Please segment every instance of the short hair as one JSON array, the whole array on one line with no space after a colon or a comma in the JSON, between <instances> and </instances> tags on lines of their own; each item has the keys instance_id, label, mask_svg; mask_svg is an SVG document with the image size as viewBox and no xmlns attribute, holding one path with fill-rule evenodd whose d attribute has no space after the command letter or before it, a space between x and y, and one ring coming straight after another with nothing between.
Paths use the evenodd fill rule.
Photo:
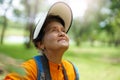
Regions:
<instances>
[{"instance_id":1,"label":"short hair","mask_svg":"<svg viewBox=\"0 0 120 80\"><path fill-rule=\"evenodd\" d=\"M48 24L53 21L55 21L61 23L63 26L64 28L65 24L62 18L56 15L57 16L53 15L48 15L39 33L36 39L33 39L33 44L34 42L35 47L39 47L37 46L37 42L42 42L43 38L45 34L45 29Z\"/></svg>"}]
</instances>

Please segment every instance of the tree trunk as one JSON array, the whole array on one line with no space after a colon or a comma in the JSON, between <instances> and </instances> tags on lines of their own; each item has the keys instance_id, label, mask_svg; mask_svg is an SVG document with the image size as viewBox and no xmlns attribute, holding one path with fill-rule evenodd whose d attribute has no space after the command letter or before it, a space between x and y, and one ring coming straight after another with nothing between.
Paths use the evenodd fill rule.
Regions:
<instances>
[{"instance_id":1,"label":"tree trunk","mask_svg":"<svg viewBox=\"0 0 120 80\"><path fill-rule=\"evenodd\" d=\"M30 48L31 47L32 37L33 27L33 23L28 23L26 31L30 32L29 33L29 40L25 43L27 48Z\"/></svg>"},{"instance_id":2,"label":"tree trunk","mask_svg":"<svg viewBox=\"0 0 120 80\"><path fill-rule=\"evenodd\" d=\"M78 38L75 39L76 46L80 46L80 39Z\"/></svg>"},{"instance_id":3,"label":"tree trunk","mask_svg":"<svg viewBox=\"0 0 120 80\"><path fill-rule=\"evenodd\" d=\"M116 40L114 41L115 47L118 47L120 44L120 40Z\"/></svg>"},{"instance_id":4,"label":"tree trunk","mask_svg":"<svg viewBox=\"0 0 120 80\"><path fill-rule=\"evenodd\" d=\"M26 31L30 32L29 33L29 38L27 42L25 44L27 48L30 48L31 46L32 39L32 35L34 24L33 22L38 11L39 4L39 0L36 0L35 3L29 3L29 0L25 0L25 5L27 14L28 20L26 28ZM31 6L32 5L34 6ZM33 10L33 8L34 8L34 9Z\"/></svg>"},{"instance_id":5,"label":"tree trunk","mask_svg":"<svg viewBox=\"0 0 120 80\"><path fill-rule=\"evenodd\" d=\"M13 0L9 0L9 4L8 2L9 5L5 10L4 14L3 18L4 16L3 28L1 34L1 39L0 43L3 44L4 40L5 31L7 26L7 21L6 14L11 5Z\"/></svg>"},{"instance_id":6,"label":"tree trunk","mask_svg":"<svg viewBox=\"0 0 120 80\"><path fill-rule=\"evenodd\" d=\"M6 15L4 15L4 19L3 28L1 34L1 42L0 43L3 44L5 32L7 26L7 22Z\"/></svg>"}]
</instances>

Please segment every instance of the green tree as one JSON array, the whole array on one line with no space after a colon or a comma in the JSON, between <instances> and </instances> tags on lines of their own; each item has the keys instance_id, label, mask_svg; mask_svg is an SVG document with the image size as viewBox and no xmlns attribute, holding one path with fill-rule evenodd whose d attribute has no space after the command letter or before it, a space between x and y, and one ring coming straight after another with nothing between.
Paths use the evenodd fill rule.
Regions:
<instances>
[{"instance_id":1,"label":"green tree","mask_svg":"<svg viewBox=\"0 0 120 80\"><path fill-rule=\"evenodd\" d=\"M36 15L37 15L40 8L39 8L41 4L39 4L43 1L39 0L22 0L20 1L21 5L25 8L22 10L21 10L18 8L14 8L13 13L14 11L14 15L18 18L18 21L20 21L20 19L24 20L25 26L24 30L25 28L25 35L24 35L26 40L25 43L26 47L29 48L31 47L32 38L32 34L34 26L34 22Z\"/></svg>"},{"instance_id":2,"label":"green tree","mask_svg":"<svg viewBox=\"0 0 120 80\"><path fill-rule=\"evenodd\" d=\"M108 37L108 41L109 45L114 44L116 46L118 46L120 43L120 35L119 37L120 31L120 25L119 27L120 23L120 1L118 0L110 0L111 2L110 7L109 7L111 11L111 12L108 16L108 17L105 21L106 24L104 28L102 29L106 31L108 36L106 37Z\"/></svg>"},{"instance_id":3,"label":"green tree","mask_svg":"<svg viewBox=\"0 0 120 80\"><path fill-rule=\"evenodd\" d=\"M111 4L110 8L112 11L111 15L112 21L111 19L111 24L113 28L114 34L114 42L115 46L118 46L120 43L120 35L119 37L120 31L120 0L111 0Z\"/></svg>"},{"instance_id":4,"label":"green tree","mask_svg":"<svg viewBox=\"0 0 120 80\"><path fill-rule=\"evenodd\" d=\"M3 5L2 8L4 11L4 13L3 18L4 18L2 31L1 34L1 39L0 43L3 44L4 39L5 31L7 27L7 20L6 16L7 12L12 5L12 0L9 0L8 2L5 0L0 0L0 4ZM8 6L4 6L4 3L7 3Z\"/></svg>"},{"instance_id":5,"label":"green tree","mask_svg":"<svg viewBox=\"0 0 120 80\"><path fill-rule=\"evenodd\" d=\"M25 10L24 8L24 14L26 18L26 23L27 21L25 31L26 32L30 33L26 36L30 35L29 36L29 37L25 43L27 48L30 48L31 47L32 35L34 24L35 17L37 14L40 8L39 7L39 6L41 2L40 0L21 0L21 2L24 6Z\"/></svg>"},{"instance_id":6,"label":"green tree","mask_svg":"<svg viewBox=\"0 0 120 80\"><path fill-rule=\"evenodd\" d=\"M89 6L86 11L83 18L79 18L74 20L72 29L73 31L74 39L73 37L74 41L75 39L76 45L80 45L80 42L85 41L89 41L91 42L91 46L93 46L94 41L98 39L100 31L100 27L99 23L106 18L105 17L105 16L102 15L101 10L105 5L105 2L107 1L102 0L98 0L94 1L96 0L91 0L91 2L87 5Z\"/></svg>"},{"instance_id":7,"label":"green tree","mask_svg":"<svg viewBox=\"0 0 120 80\"><path fill-rule=\"evenodd\" d=\"M78 47L80 44L80 37L81 35L79 33L81 28L80 21L79 19L74 19L73 22L71 29L71 33L70 31L71 34L69 35L72 35L72 38L75 42Z\"/></svg>"}]
</instances>

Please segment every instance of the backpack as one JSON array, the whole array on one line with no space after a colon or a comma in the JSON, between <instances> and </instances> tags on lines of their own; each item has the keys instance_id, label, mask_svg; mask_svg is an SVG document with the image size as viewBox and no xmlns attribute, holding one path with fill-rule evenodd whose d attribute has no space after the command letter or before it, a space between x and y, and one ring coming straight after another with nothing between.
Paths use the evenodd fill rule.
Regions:
<instances>
[{"instance_id":1,"label":"backpack","mask_svg":"<svg viewBox=\"0 0 120 80\"><path fill-rule=\"evenodd\" d=\"M45 55L37 55L39 56L35 56L34 59L37 65L37 71L38 69L37 73L38 71L37 76L37 80L52 80L51 77L50 73L48 60ZM76 65L74 65L69 61L73 66L74 67L74 71L76 76L76 79L74 80L79 80L79 74L77 68L74 66ZM68 80L65 68L63 67L65 66L62 66L63 68L64 80Z\"/></svg>"}]
</instances>

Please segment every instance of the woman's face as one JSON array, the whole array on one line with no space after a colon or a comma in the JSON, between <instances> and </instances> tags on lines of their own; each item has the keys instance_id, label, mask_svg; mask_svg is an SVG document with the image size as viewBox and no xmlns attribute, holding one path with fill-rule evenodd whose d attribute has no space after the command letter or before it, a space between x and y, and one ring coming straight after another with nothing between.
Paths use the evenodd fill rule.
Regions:
<instances>
[{"instance_id":1,"label":"woman's face","mask_svg":"<svg viewBox=\"0 0 120 80\"><path fill-rule=\"evenodd\" d=\"M62 49L67 50L69 46L69 40L68 36L65 31L65 29L61 23L54 21L52 22L51 22L46 26L45 30L45 34L43 39L43 43L42 43L45 49L48 50L58 50Z\"/></svg>"}]
</instances>

